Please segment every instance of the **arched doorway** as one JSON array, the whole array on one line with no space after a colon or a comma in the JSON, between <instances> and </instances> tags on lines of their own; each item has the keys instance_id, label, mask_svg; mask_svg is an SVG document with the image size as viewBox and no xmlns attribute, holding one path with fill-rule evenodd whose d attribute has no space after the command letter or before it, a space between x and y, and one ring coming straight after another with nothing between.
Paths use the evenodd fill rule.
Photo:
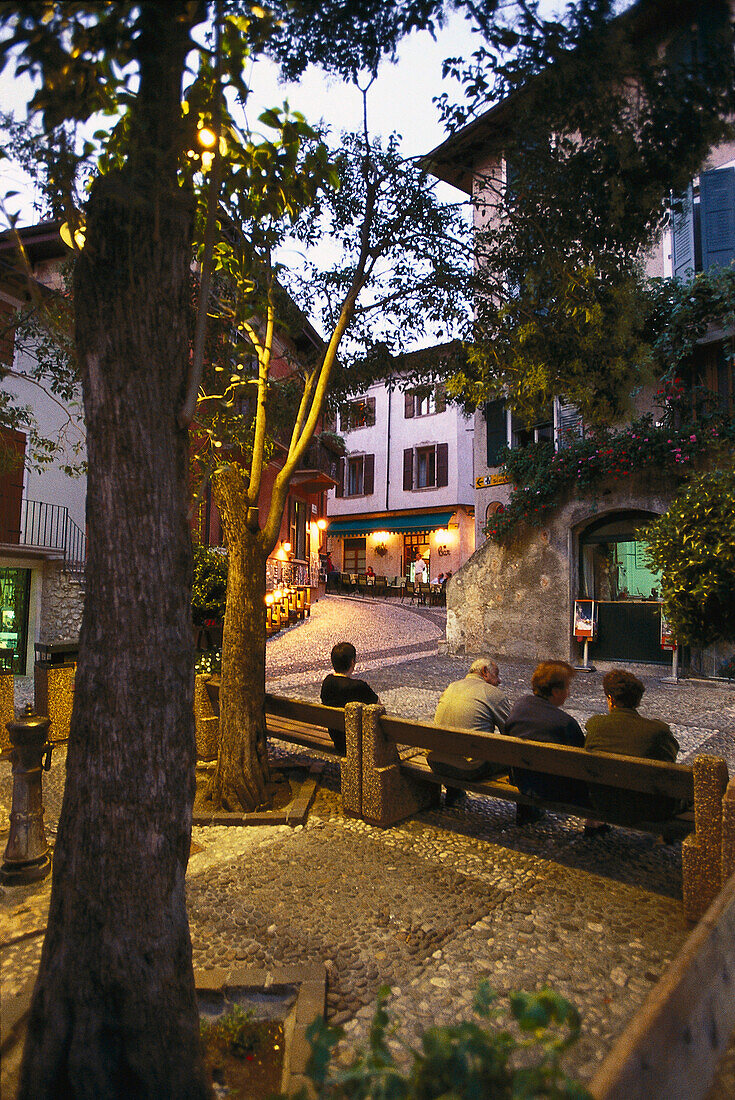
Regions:
<instances>
[{"instance_id":1,"label":"arched doorway","mask_svg":"<svg viewBox=\"0 0 735 1100\"><path fill-rule=\"evenodd\" d=\"M661 607L660 600L660 575L647 566L646 545L640 531L654 515L644 511L629 511L611 514L590 524L579 536L579 597L597 601L598 631L592 654L596 659L663 663L668 659L660 644Z\"/></svg>"}]
</instances>

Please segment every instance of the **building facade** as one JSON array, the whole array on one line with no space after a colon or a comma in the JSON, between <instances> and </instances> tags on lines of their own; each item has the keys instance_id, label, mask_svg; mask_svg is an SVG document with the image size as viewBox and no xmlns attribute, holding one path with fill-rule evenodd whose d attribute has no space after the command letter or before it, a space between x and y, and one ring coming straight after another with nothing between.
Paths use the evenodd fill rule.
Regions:
<instances>
[{"instance_id":1,"label":"building facade","mask_svg":"<svg viewBox=\"0 0 735 1100\"><path fill-rule=\"evenodd\" d=\"M679 482L660 471L608 482L586 497L571 493L561 500L540 529L526 528L502 546L486 539L485 528L508 503L511 487L502 467L502 451L545 438L558 448L586 430L576 410L556 397L537 424L519 423L502 400L489 401L475 412L474 445L477 550L448 587L447 639L450 652L490 652L519 657L580 659L582 642L575 634L575 606L578 600L594 600L597 627L590 653L599 660L669 662L672 655L662 647L660 577L648 570L640 527L667 509ZM735 144L728 142L713 149L679 205L674 203L669 223L646 257L647 275L689 280L698 272L735 263ZM481 231L498 212L484 197L490 181L507 183L507 166L497 145L504 112L514 109L507 102L488 111L438 147L427 158L435 174L473 197L476 230ZM690 395L703 386L726 413L735 414L734 328L712 325L700 340L680 382ZM702 672L716 674L724 656L721 648L692 656ZM656 412L653 386L635 396L633 416Z\"/></svg>"},{"instance_id":2,"label":"building facade","mask_svg":"<svg viewBox=\"0 0 735 1100\"><path fill-rule=\"evenodd\" d=\"M414 578L417 555L423 559L426 580L435 580L440 574L455 573L475 550L474 522L472 420L447 403L442 383L410 384L398 377L387 383L374 383L362 395L345 403L340 411L337 428L347 447L338 467L336 487L328 493L328 545L333 564L340 572L362 574L371 568L377 576Z\"/></svg>"},{"instance_id":3,"label":"building facade","mask_svg":"<svg viewBox=\"0 0 735 1100\"><path fill-rule=\"evenodd\" d=\"M31 272L26 272L19 264L15 242L10 234L0 235L0 321L3 337L0 347L0 361L4 369L3 388L17 405L31 408L37 434L57 443L50 461L40 464L30 460L29 424L2 431L4 459L0 474L0 651L4 651L3 661L18 675L32 672L35 643L60 641L76 637L80 629L84 591L86 477L69 475L68 467L78 467L85 457L80 390L64 399L33 378L38 349L32 340L16 339L17 312L28 310L34 296L52 295L59 287L59 265L68 255L56 223L47 223L22 232Z\"/></svg>"}]
</instances>

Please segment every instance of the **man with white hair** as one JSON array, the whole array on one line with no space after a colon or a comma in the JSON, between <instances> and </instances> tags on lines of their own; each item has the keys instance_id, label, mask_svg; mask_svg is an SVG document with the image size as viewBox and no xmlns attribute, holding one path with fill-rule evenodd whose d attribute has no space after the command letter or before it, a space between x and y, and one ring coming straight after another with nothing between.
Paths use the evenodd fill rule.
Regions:
<instances>
[{"instance_id":1,"label":"man with white hair","mask_svg":"<svg viewBox=\"0 0 735 1100\"><path fill-rule=\"evenodd\" d=\"M481 733L504 732L510 709L508 697L499 689L500 679L498 664L488 657L480 657L473 662L466 676L461 680L450 683L442 695L435 711L434 722L437 726L465 729ZM465 780L481 779L503 769L486 762L464 757L431 752L426 755L429 765L438 775ZM448 787L445 797L445 804L452 805L464 792Z\"/></svg>"}]
</instances>

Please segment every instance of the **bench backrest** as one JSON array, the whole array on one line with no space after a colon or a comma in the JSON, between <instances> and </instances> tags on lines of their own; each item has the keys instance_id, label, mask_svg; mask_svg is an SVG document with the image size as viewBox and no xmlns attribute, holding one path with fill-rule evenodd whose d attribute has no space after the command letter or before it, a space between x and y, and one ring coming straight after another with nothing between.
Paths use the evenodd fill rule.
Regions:
<instances>
[{"instance_id":1,"label":"bench backrest","mask_svg":"<svg viewBox=\"0 0 735 1100\"><path fill-rule=\"evenodd\" d=\"M667 795L674 798L692 800L694 791L692 766L655 761L640 758L589 752L581 749L530 741L498 734L481 734L462 729L443 728L427 723L418 723L385 715L380 720L383 736L390 742L439 752L445 754L466 756L496 764L563 776L628 790Z\"/></svg>"},{"instance_id":2,"label":"bench backrest","mask_svg":"<svg viewBox=\"0 0 735 1100\"><path fill-rule=\"evenodd\" d=\"M265 700L265 714L300 722L314 726L345 731L345 711L341 708L328 707L320 703L315 703L304 700L283 697L266 693Z\"/></svg>"}]
</instances>

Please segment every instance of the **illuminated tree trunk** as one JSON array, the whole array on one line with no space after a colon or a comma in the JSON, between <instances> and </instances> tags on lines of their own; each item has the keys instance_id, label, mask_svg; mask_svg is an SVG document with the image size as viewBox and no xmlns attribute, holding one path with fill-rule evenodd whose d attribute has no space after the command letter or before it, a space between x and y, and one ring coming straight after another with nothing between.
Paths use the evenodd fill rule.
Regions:
<instances>
[{"instance_id":1,"label":"illuminated tree trunk","mask_svg":"<svg viewBox=\"0 0 735 1100\"><path fill-rule=\"evenodd\" d=\"M249 513L243 476L238 467L230 466L217 473L214 479L214 495L222 520L228 551L228 579L223 638L218 759L208 798L213 807L235 812L247 812L269 803L270 795L267 788L270 781L265 725L265 569L266 559L254 510Z\"/></svg>"},{"instance_id":2,"label":"illuminated tree trunk","mask_svg":"<svg viewBox=\"0 0 735 1100\"><path fill-rule=\"evenodd\" d=\"M188 523L188 435L177 424L188 368L187 312L192 233L192 201L177 183L181 80L188 43L187 4L143 4L137 49L141 62L139 103L131 124L140 128L139 149L149 150L96 182L87 206L87 242L75 271L76 336L83 381L89 464L87 503L88 547L86 596L67 760L67 778L55 849L48 928L30 1014L19 1095L24 1100L55 1100L59 1097L202 1099L208 1094L199 1057L199 1033L184 885L189 848L194 787L193 658L191 623L191 547Z\"/></svg>"}]
</instances>

